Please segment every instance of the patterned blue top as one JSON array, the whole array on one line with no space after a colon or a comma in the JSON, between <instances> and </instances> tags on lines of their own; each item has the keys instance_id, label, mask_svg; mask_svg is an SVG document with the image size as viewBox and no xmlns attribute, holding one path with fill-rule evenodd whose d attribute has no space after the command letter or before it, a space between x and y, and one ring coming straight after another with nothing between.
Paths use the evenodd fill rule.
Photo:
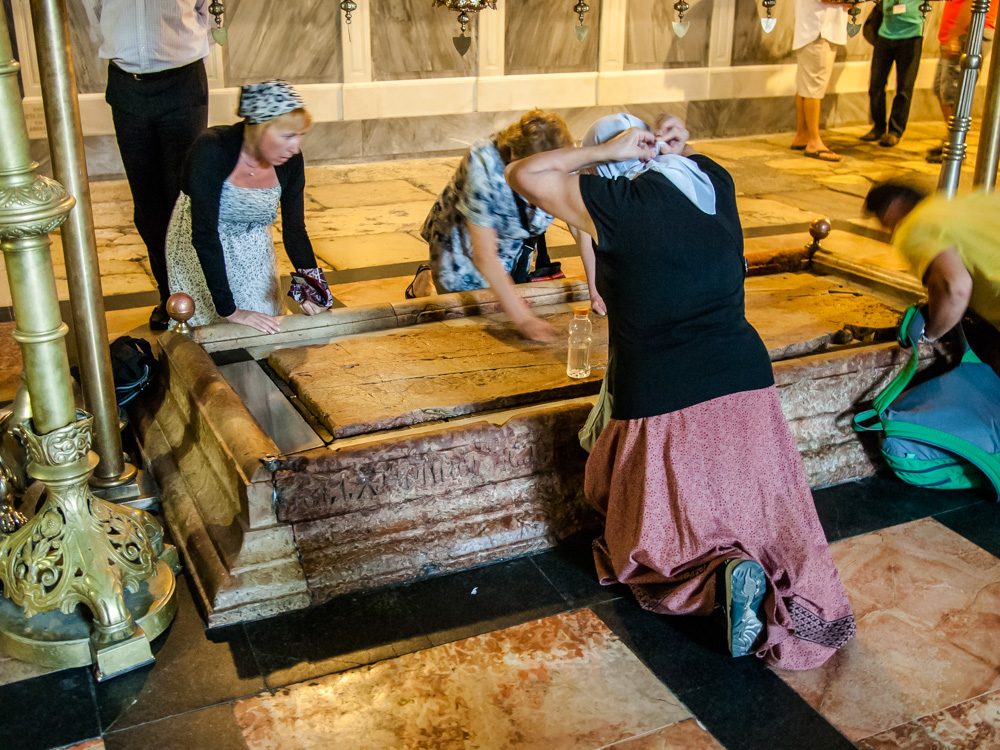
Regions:
<instances>
[{"instance_id":1,"label":"patterned blue top","mask_svg":"<svg viewBox=\"0 0 1000 750\"><path fill-rule=\"evenodd\" d=\"M439 292L467 291L486 287L487 283L473 263L471 243L467 227L468 222L496 230L498 237L498 256L508 272L512 270L526 238L544 233L553 221L552 215L526 203L530 232L525 229L520 219L513 191L507 183L504 174L505 165L497 148L491 140L484 140L473 145L458 167L452 179L435 202L424 223L421 233L430 246L430 258L435 284Z\"/></svg>"}]
</instances>

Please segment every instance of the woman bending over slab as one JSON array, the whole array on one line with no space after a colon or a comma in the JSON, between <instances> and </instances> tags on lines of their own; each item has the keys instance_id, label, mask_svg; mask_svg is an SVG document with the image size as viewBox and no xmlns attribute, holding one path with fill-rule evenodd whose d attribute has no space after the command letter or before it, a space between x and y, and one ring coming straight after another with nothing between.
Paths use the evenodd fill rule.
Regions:
<instances>
[{"instance_id":1,"label":"woman bending over slab","mask_svg":"<svg viewBox=\"0 0 1000 750\"><path fill-rule=\"evenodd\" d=\"M170 291L190 294L196 303L191 325L203 325L227 321L243 324L269 334L279 331L278 316L286 310L281 298L271 226L281 208L283 243L295 270L289 294L309 316L331 307L333 300L322 272L318 267L304 221L304 162L299 145L312 121L297 92L287 83L275 80L242 87L238 113L244 120L232 125L209 128L197 139L188 156L182 178L182 190L170 221L167 239L167 262Z\"/></svg>"},{"instance_id":2,"label":"woman bending over slab","mask_svg":"<svg viewBox=\"0 0 1000 750\"><path fill-rule=\"evenodd\" d=\"M743 240L732 178L719 164L689 148L686 129L678 119L662 116L654 132L625 115L612 115L597 122L582 147L551 151L511 163L506 172L511 185L527 199L595 239L597 288L608 309L613 414L594 446L586 466L585 493L605 516L604 535L593 545L601 583L626 582L642 606L658 613L709 615L719 603L726 615L728 647L734 657L753 652L781 669L807 669L819 666L851 638L856 629L850 604L828 550L799 455L782 412L766 347L745 317Z\"/></svg>"},{"instance_id":3,"label":"woman bending over slab","mask_svg":"<svg viewBox=\"0 0 1000 750\"><path fill-rule=\"evenodd\" d=\"M573 144L567 124L556 114L533 109L503 131L473 145L428 214L421 231L430 248L430 265L421 265L406 292L408 298L437 293L466 291L491 287L501 306L523 337L530 340L552 341L556 331L548 322L533 315L514 288L514 283L527 280L533 253L532 239L543 235L554 219L550 214L530 204L510 188L504 177L504 167L526 156Z\"/></svg>"}]
</instances>

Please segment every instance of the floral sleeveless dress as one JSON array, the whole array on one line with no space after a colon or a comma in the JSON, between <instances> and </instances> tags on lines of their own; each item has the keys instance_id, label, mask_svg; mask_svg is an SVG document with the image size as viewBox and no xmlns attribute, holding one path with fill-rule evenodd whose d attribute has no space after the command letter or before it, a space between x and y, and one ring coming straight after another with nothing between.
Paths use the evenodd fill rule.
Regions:
<instances>
[{"instance_id":1,"label":"floral sleeveless dress","mask_svg":"<svg viewBox=\"0 0 1000 750\"><path fill-rule=\"evenodd\" d=\"M280 185L264 188L246 188L234 186L227 180L223 185L220 200L218 231L224 254L226 272L236 308L274 315L282 314L286 311L281 297L271 225L276 221L281 192ZM195 313L188 323L195 326L224 322L217 313L196 250L192 244L191 203L189 196L182 192L175 206L168 229L166 247L169 287L171 293L184 291L194 299Z\"/></svg>"}]
</instances>

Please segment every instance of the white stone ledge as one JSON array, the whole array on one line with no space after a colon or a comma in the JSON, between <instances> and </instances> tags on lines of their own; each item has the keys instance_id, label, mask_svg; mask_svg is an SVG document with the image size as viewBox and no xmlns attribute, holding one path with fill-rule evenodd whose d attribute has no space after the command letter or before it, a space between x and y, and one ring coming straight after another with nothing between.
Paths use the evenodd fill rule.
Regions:
<instances>
[{"instance_id":1,"label":"white stone ledge","mask_svg":"<svg viewBox=\"0 0 1000 750\"><path fill-rule=\"evenodd\" d=\"M427 79L353 83L325 83L296 85L317 123L392 118L451 115L525 109L533 107L567 108L647 103L793 96L795 92L795 64L693 68ZM110 109L99 92L79 96L83 133L88 136L114 135ZM857 93L867 91L870 61L851 61L836 65L832 93ZM233 122L238 99L238 88L214 88L209 92L210 125ZM45 138L45 127L41 96L30 95L23 100L30 138ZM923 59L917 81L917 88L931 88L937 60L933 58ZM985 76L979 76L980 85L985 84Z\"/></svg>"}]
</instances>

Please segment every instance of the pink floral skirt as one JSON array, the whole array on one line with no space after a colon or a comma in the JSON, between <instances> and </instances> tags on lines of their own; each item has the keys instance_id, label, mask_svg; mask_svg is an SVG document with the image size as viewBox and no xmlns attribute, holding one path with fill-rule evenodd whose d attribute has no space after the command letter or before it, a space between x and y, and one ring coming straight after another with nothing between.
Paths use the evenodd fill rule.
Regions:
<instances>
[{"instance_id":1,"label":"pink floral skirt","mask_svg":"<svg viewBox=\"0 0 1000 750\"><path fill-rule=\"evenodd\" d=\"M603 584L626 583L644 608L663 614L709 614L716 603L717 567L733 556L755 560L764 568L769 584L762 610L766 624L765 638L756 654L780 669L812 669L822 664L855 634L851 605L828 550L799 455L780 406L776 388L769 388L732 394L659 416L630 420L611 420L600 436L586 464L585 495L606 517L604 536L594 543L598 574Z\"/></svg>"}]
</instances>

